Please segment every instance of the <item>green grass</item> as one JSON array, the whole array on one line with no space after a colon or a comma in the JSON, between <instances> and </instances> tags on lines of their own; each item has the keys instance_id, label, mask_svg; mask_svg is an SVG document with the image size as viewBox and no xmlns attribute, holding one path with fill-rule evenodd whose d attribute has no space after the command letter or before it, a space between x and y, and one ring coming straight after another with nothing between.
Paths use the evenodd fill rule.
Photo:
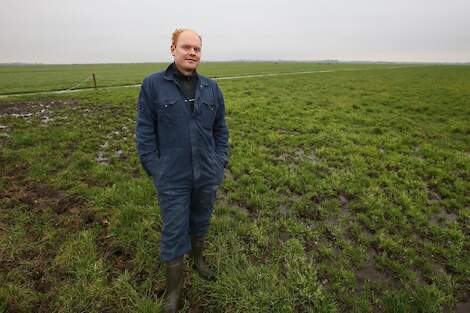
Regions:
<instances>
[{"instance_id":1,"label":"green grass","mask_svg":"<svg viewBox=\"0 0 470 313\"><path fill-rule=\"evenodd\" d=\"M129 85L134 84L140 84L146 75L166 68L167 64L159 63L138 63L136 64L94 64L72 65L37 65L15 66L0 66L0 94L8 94L70 89L80 89L93 87L92 73L94 72L98 87ZM377 68L391 67L395 65L357 64L330 64L287 62L224 62L202 63L198 69L200 73L212 77L216 77L270 73L278 73L321 70L342 69Z\"/></svg>"},{"instance_id":2,"label":"green grass","mask_svg":"<svg viewBox=\"0 0 470 313\"><path fill-rule=\"evenodd\" d=\"M185 312L451 312L467 303L470 290L470 66L421 66L413 68L387 69L378 67L369 71L351 71L220 81L227 105L227 120L230 130L231 157L225 180L219 191L209 233L207 257L218 274L217 282L205 283L192 270L187 260ZM164 297L164 266L158 256L161 221L152 183L144 174L136 155L133 135L137 89L83 91L72 95L10 98L0 105L0 137L0 282L0 311L81 312L154 312L161 310ZM33 113L31 117L14 117L20 113ZM297 71L297 63L284 71ZM97 162L98 154L108 161Z\"/></svg>"}]
</instances>

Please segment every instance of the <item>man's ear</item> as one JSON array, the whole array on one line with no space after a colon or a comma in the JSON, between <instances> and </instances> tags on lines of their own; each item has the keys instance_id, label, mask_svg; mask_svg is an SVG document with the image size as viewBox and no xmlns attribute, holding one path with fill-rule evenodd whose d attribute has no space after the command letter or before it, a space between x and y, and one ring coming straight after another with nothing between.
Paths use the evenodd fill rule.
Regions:
<instances>
[{"instance_id":1,"label":"man's ear","mask_svg":"<svg viewBox=\"0 0 470 313\"><path fill-rule=\"evenodd\" d=\"M175 46L173 45L171 45L170 50L171 53L174 57L174 54Z\"/></svg>"}]
</instances>

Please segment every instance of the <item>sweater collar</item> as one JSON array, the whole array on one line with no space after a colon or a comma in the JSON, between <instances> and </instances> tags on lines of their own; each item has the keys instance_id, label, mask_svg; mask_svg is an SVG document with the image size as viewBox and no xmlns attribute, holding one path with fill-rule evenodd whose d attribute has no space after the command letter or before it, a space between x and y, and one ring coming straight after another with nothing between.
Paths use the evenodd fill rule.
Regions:
<instances>
[{"instance_id":1,"label":"sweater collar","mask_svg":"<svg viewBox=\"0 0 470 313\"><path fill-rule=\"evenodd\" d=\"M173 61L167 68L164 73L164 79L172 81L176 80L175 79L174 74L177 70L175 63ZM194 76L198 78L202 86L209 86L209 83L208 79L203 76L199 75L195 70L191 75L192 76ZM179 74L183 75L182 73Z\"/></svg>"},{"instance_id":2,"label":"sweater collar","mask_svg":"<svg viewBox=\"0 0 470 313\"><path fill-rule=\"evenodd\" d=\"M196 70L194 71L189 75L185 75L179 71L174 62L167 67L167 68L165 72L165 76L166 76L169 78L175 78L179 80L191 80L196 78L197 79L198 78L198 74Z\"/></svg>"}]
</instances>

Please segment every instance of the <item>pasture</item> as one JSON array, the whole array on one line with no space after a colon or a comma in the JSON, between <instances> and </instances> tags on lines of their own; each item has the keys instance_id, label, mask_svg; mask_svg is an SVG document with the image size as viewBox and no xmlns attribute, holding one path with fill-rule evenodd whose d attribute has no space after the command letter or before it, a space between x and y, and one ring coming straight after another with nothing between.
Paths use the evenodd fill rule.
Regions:
<instances>
[{"instance_id":1,"label":"pasture","mask_svg":"<svg viewBox=\"0 0 470 313\"><path fill-rule=\"evenodd\" d=\"M225 95L226 117L230 132L230 162L219 190L209 232L207 258L217 271L217 281L206 284L187 263L184 312L368 312L406 313L470 312L470 66L428 65L280 63L201 63L200 73L216 77L247 74L334 70L330 72L224 80L217 82ZM165 293L164 266L158 256L161 221L152 182L144 173L136 154L134 134L137 88L85 90L71 94L0 97L0 312L159 312ZM162 64L17 67L0 67L0 94L67 89L93 71L103 78L102 86L138 84L146 74L164 68Z\"/></svg>"},{"instance_id":2,"label":"pasture","mask_svg":"<svg viewBox=\"0 0 470 313\"><path fill-rule=\"evenodd\" d=\"M21 66L0 66L0 95L39 92L55 90L80 90L94 87L92 73L95 73L96 82L98 87L107 87L140 84L143 78L150 73L165 69L168 64L158 63L137 63L133 64L92 64L70 65L43 65ZM338 64L286 62L210 62L199 65L198 70L209 77L225 77L230 76L311 71L357 69L391 67L395 66L388 64L350 64L346 65Z\"/></svg>"}]
</instances>

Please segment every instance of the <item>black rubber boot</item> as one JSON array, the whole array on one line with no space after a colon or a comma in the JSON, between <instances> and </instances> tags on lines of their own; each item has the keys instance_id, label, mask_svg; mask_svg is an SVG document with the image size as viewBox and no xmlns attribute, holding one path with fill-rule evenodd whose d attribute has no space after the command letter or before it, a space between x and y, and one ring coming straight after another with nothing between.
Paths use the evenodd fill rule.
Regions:
<instances>
[{"instance_id":1,"label":"black rubber boot","mask_svg":"<svg viewBox=\"0 0 470 313\"><path fill-rule=\"evenodd\" d=\"M214 281L215 277L214 273L209 269L205 261L203 256L204 246L204 237L191 237L191 241L192 249L191 253L193 258L194 263L194 267L201 276L205 279L209 281Z\"/></svg>"},{"instance_id":2,"label":"black rubber boot","mask_svg":"<svg viewBox=\"0 0 470 313\"><path fill-rule=\"evenodd\" d=\"M183 256L182 256L166 263L166 277L167 295L167 299L165 305L164 313L175 313L179 310L181 302L181 298L183 286L183 277L184 269Z\"/></svg>"}]
</instances>

